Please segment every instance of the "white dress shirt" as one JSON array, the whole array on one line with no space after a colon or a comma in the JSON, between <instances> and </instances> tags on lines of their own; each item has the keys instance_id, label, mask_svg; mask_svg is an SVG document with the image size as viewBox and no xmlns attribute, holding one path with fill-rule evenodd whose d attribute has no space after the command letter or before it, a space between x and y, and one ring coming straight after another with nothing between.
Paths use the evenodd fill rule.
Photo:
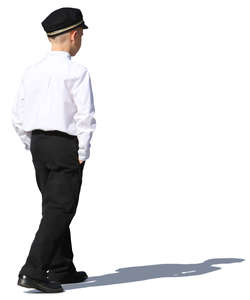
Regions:
<instances>
[{"instance_id":1,"label":"white dress shirt","mask_svg":"<svg viewBox=\"0 0 250 300\"><path fill-rule=\"evenodd\" d=\"M90 141L96 126L96 121L94 117L95 110L90 75L86 67L78 63L71 60L70 52L50 50L41 60L26 68L23 74L17 94L14 100L11 114L12 116L12 123L26 150L30 150L31 131L35 129L50 130L58 130L78 137L79 145L78 154L80 160L85 160L89 158L90 154Z\"/></svg>"}]
</instances>

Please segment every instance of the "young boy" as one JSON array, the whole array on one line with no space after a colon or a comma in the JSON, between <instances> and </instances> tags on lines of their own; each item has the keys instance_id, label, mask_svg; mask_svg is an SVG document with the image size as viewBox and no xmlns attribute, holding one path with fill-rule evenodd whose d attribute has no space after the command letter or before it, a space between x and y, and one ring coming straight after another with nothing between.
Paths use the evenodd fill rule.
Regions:
<instances>
[{"instance_id":1,"label":"young boy","mask_svg":"<svg viewBox=\"0 0 250 300\"><path fill-rule=\"evenodd\" d=\"M85 271L77 272L73 262L73 254L69 226L76 212L82 181L82 172L86 161L90 155L90 141L96 126L96 121L94 117L95 110L90 75L86 67L70 59L80 50L83 30L88 28L84 23L81 11L76 8L64 7L54 11L43 20L42 25L51 44L51 50L38 62L30 66L25 70L12 110L12 123L26 150L31 151L37 184L42 196L42 218L25 263L19 272L18 285L28 288L34 288L44 292L60 292L64 291L61 284L68 283L74 283L84 281L88 277Z\"/></svg>"}]
</instances>

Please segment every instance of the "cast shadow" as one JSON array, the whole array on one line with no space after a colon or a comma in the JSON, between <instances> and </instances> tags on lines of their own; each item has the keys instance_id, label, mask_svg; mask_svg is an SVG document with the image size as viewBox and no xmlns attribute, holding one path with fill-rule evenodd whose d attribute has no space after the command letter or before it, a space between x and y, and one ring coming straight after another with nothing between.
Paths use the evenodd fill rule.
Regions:
<instances>
[{"instance_id":1,"label":"cast shadow","mask_svg":"<svg viewBox=\"0 0 250 300\"><path fill-rule=\"evenodd\" d=\"M216 258L214 259L210 259L198 264L161 264L141 266L130 267L126 268L122 268L116 269L116 273L105 274L98 276L91 276L85 281L81 283L69 284L62 284L63 288L66 292L66 290L76 289L89 287L109 285L125 283L140 281L159 278L166 277L179 277L199 275L219 270L222 268L214 265L237 263L244 261L246 259L236 258ZM40 293L40 291L36 290L30 290L25 293Z\"/></svg>"}]
</instances>

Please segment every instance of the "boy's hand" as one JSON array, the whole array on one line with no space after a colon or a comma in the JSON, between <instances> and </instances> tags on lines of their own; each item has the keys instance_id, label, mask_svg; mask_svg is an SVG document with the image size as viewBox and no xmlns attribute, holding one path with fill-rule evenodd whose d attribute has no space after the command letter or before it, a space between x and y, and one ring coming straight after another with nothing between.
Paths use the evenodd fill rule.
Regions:
<instances>
[{"instance_id":1,"label":"boy's hand","mask_svg":"<svg viewBox=\"0 0 250 300\"><path fill-rule=\"evenodd\" d=\"M83 161L84 160L80 160L79 158L79 161L80 165Z\"/></svg>"}]
</instances>

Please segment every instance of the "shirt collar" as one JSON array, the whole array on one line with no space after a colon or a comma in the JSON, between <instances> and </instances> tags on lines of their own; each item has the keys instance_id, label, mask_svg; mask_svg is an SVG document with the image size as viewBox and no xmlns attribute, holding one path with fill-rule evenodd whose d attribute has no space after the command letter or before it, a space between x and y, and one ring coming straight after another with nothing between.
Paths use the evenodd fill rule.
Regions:
<instances>
[{"instance_id":1,"label":"shirt collar","mask_svg":"<svg viewBox=\"0 0 250 300\"><path fill-rule=\"evenodd\" d=\"M70 59L71 59L71 56L69 52L60 50L49 50L48 53L48 55L53 56L59 56L66 57Z\"/></svg>"}]
</instances>

